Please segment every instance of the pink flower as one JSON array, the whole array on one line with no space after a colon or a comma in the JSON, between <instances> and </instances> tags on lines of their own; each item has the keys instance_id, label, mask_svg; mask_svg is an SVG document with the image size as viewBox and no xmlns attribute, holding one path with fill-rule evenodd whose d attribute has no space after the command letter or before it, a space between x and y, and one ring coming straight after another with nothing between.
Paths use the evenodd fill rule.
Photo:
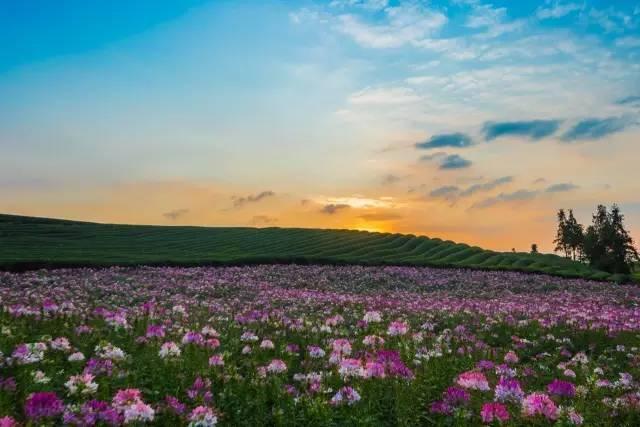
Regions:
<instances>
[{"instance_id":1,"label":"pink flower","mask_svg":"<svg viewBox=\"0 0 640 427\"><path fill-rule=\"evenodd\" d=\"M464 388L469 389L484 391L488 391L490 388L487 380L484 374L480 372L474 371L468 371L459 375L457 380L457 384Z\"/></svg>"},{"instance_id":2,"label":"pink flower","mask_svg":"<svg viewBox=\"0 0 640 427\"><path fill-rule=\"evenodd\" d=\"M521 388L520 384L518 380L513 378L506 378L502 377L504 378L500 378L499 382L496 386L495 391L495 400L501 402L506 402L510 401L513 402L520 403L524 397L524 393Z\"/></svg>"},{"instance_id":3,"label":"pink flower","mask_svg":"<svg viewBox=\"0 0 640 427\"><path fill-rule=\"evenodd\" d=\"M514 351L509 351L504 357L504 362L508 364L514 364L518 363L519 359L517 355Z\"/></svg>"},{"instance_id":4,"label":"pink flower","mask_svg":"<svg viewBox=\"0 0 640 427\"><path fill-rule=\"evenodd\" d=\"M555 403L551 400L549 396L543 393L533 393L528 395L523 399L522 408L523 415L533 417L533 416L542 415L550 420L557 420L560 412Z\"/></svg>"},{"instance_id":5,"label":"pink flower","mask_svg":"<svg viewBox=\"0 0 640 427\"><path fill-rule=\"evenodd\" d=\"M343 404L352 405L358 402L362 398L357 391L351 387L345 386L338 390L338 392L334 395L330 401L331 405L338 406Z\"/></svg>"},{"instance_id":6,"label":"pink flower","mask_svg":"<svg viewBox=\"0 0 640 427\"><path fill-rule=\"evenodd\" d=\"M142 402L140 390L136 389L123 389L117 391L115 396L113 397L112 402L113 407L120 411L122 411L127 407L136 403Z\"/></svg>"},{"instance_id":7,"label":"pink flower","mask_svg":"<svg viewBox=\"0 0 640 427\"><path fill-rule=\"evenodd\" d=\"M266 368L268 372L277 374L280 373L285 372L287 369L285 362L279 359L274 359L268 364Z\"/></svg>"},{"instance_id":8,"label":"pink flower","mask_svg":"<svg viewBox=\"0 0 640 427\"><path fill-rule=\"evenodd\" d=\"M214 410L208 407L204 406L198 406L193 410L189 416L190 425L194 425L206 427L210 427L216 425L218 421L217 415Z\"/></svg>"},{"instance_id":9,"label":"pink flower","mask_svg":"<svg viewBox=\"0 0 640 427\"><path fill-rule=\"evenodd\" d=\"M365 372L360 360L351 358L347 358L340 361L339 373L343 378L356 377L365 377Z\"/></svg>"},{"instance_id":10,"label":"pink flower","mask_svg":"<svg viewBox=\"0 0 640 427\"><path fill-rule=\"evenodd\" d=\"M501 422L508 421L510 417L507 408L504 404L500 403L485 403L481 410L481 418L484 423L490 423L496 420Z\"/></svg>"},{"instance_id":11,"label":"pink flower","mask_svg":"<svg viewBox=\"0 0 640 427\"><path fill-rule=\"evenodd\" d=\"M224 360L223 355L218 354L216 355L212 355L209 359L209 366L224 366Z\"/></svg>"},{"instance_id":12,"label":"pink flower","mask_svg":"<svg viewBox=\"0 0 640 427\"><path fill-rule=\"evenodd\" d=\"M399 321L393 321L389 326L387 332L388 335L393 336L400 336L404 335L408 332L409 328L409 327L405 322Z\"/></svg>"},{"instance_id":13,"label":"pink flower","mask_svg":"<svg viewBox=\"0 0 640 427\"><path fill-rule=\"evenodd\" d=\"M325 356L325 352L322 348L318 346L311 345L307 347L309 354L311 358L321 358Z\"/></svg>"},{"instance_id":14,"label":"pink flower","mask_svg":"<svg viewBox=\"0 0 640 427\"><path fill-rule=\"evenodd\" d=\"M366 369L366 378L385 378L385 368L384 364L377 362L371 361L373 362L367 362L365 367Z\"/></svg>"},{"instance_id":15,"label":"pink flower","mask_svg":"<svg viewBox=\"0 0 640 427\"><path fill-rule=\"evenodd\" d=\"M5 416L5 417L0 418L0 427L18 427L19 425L17 421L13 418L9 416Z\"/></svg>"},{"instance_id":16,"label":"pink flower","mask_svg":"<svg viewBox=\"0 0 640 427\"><path fill-rule=\"evenodd\" d=\"M129 406L124 409L124 416L125 424L131 423L153 421L155 412L150 406L140 401Z\"/></svg>"},{"instance_id":17,"label":"pink flower","mask_svg":"<svg viewBox=\"0 0 640 427\"><path fill-rule=\"evenodd\" d=\"M338 354L341 355L350 355L352 350L352 347L350 342L346 339L341 338L339 339L335 339L332 343L332 348L333 352Z\"/></svg>"}]
</instances>

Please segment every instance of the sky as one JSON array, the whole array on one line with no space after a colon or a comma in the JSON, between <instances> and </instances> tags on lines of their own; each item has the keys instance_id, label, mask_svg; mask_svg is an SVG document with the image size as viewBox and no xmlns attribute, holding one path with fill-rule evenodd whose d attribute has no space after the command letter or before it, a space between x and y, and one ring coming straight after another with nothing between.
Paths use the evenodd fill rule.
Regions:
<instances>
[{"instance_id":1,"label":"sky","mask_svg":"<svg viewBox=\"0 0 640 427\"><path fill-rule=\"evenodd\" d=\"M426 235L494 249L527 251L533 242L543 251L552 251L557 208L574 208L579 221L588 224L597 204L619 204L636 241L640 238L640 1L500 0L330 0L326 1L116 0L107 2L27 0L0 5L0 212L115 223L180 225L341 228Z\"/></svg>"}]
</instances>

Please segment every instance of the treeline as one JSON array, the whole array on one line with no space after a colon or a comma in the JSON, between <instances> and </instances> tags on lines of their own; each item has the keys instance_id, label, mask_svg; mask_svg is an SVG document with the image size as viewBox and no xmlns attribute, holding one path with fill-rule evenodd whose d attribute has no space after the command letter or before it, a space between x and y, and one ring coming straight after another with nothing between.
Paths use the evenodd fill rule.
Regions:
<instances>
[{"instance_id":1,"label":"treeline","mask_svg":"<svg viewBox=\"0 0 640 427\"><path fill-rule=\"evenodd\" d=\"M626 275L631 273L635 262L640 261L640 257L631 236L624 226L624 216L615 203L610 209L603 205L598 205L596 211L592 217L592 224L586 228L575 219L572 208L567 211L560 209L557 214L558 224L557 234L554 242L556 252L561 252L568 258L588 263L593 267L614 274L622 274Z\"/></svg>"}]
</instances>

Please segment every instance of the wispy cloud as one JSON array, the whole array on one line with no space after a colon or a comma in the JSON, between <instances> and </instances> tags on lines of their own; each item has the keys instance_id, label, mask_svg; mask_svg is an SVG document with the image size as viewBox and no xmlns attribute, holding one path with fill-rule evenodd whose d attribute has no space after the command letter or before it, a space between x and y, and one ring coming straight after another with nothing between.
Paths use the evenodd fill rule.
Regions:
<instances>
[{"instance_id":1,"label":"wispy cloud","mask_svg":"<svg viewBox=\"0 0 640 427\"><path fill-rule=\"evenodd\" d=\"M632 36L624 36L626 37L621 37L617 39L616 38L615 44L616 46L624 49L640 47L640 37Z\"/></svg>"},{"instance_id":2,"label":"wispy cloud","mask_svg":"<svg viewBox=\"0 0 640 427\"><path fill-rule=\"evenodd\" d=\"M543 190L538 190L522 189L512 192L501 193L496 196L483 199L473 204L471 208L488 208L502 203L532 200L545 194L563 193L573 191L579 188L577 185L570 183L558 183L550 186Z\"/></svg>"},{"instance_id":3,"label":"wispy cloud","mask_svg":"<svg viewBox=\"0 0 640 427\"><path fill-rule=\"evenodd\" d=\"M461 156L456 154L452 154L445 157L440 164L439 169L444 170L461 169L470 167L472 164L471 160L466 159Z\"/></svg>"},{"instance_id":4,"label":"wispy cloud","mask_svg":"<svg viewBox=\"0 0 640 427\"><path fill-rule=\"evenodd\" d=\"M632 95L620 99L616 101L617 106L618 105L632 105L632 106L636 105L640 105L640 95Z\"/></svg>"},{"instance_id":5,"label":"wispy cloud","mask_svg":"<svg viewBox=\"0 0 640 427\"><path fill-rule=\"evenodd\" d=\"M187 214L191 211L190 210L185 208L181 208L183 209L176 209L162 214L163 216L164 217L170 220L174 221Z\"/></svg>"},{"instance_id":6,"label":"wispy cloud","mask_svg":"<svg viewBox=\"0 0 640 427\"><path fill-rule=\"evenodd\" d=\"M497 188L510 183L514 180L512 176L505 176L482 183L474 184L464 189L454 185L448 185L439 187L433 190L429 193L429 197L434 198L439 198L454 202L465 198L469 198L480 193L489 192Z\"/></svg>"},{"instance_id":7,"label":"wispy cloud","mask_svg":"<svg viewBox=\"0 0 640 427\"><path fill-rule=\"evenodd\" d=\"M489 141L505 136L514 136L525 137L534 141L542 139L552 135L557 131L561 123L561 120L533 120L529 121L497 122L486 122L483 127L483 132L486 140Z\"/></svg>"},{"instance_id":8,"label":"wispy cloud","mask_svg":"<svg viewBox=\"0 0 640 427\"><path fill-rule=\"evenodd\" d=\"M474 204L471 208L486 208L502 203L506 202L519 201L525 201L534 199L539 193L538 191L522 189L514 192L508 193L501 193L494 197L490 197L482 200Z\"/></svg>"},{"instance_id":9,"label":"wispy cloud","mask_svg":"<svg viewBox=\"0 0 640 427\"><path fill-rule=\"evenodd\" d=\"M320 209L320 213L331 215L335 214L339 211L344 210L350 208L350 204L328 204L324 206Z\"/></svg>"},{"instance_id":10,"label":"wispy cloud","mask_svg":"<svg viewBox=\"0 0 640 427\"><path fill-rule=\"evenodd\" d=\"M562 136L562 140L569 142L580 140L597 140L622 131L629 127L633 123L628 117L610 117L608 118L593 118L585 119L577 123Z\"/></svg>"},{"instance_id":11,"label":"wispy cloud","mask_svg":"<svg viewBox=\"0 0 640 427\"><path fill-rule=\"evenodd\" d=\"M584 5L576 3L567 3L556 0L546 0L544 6L541 6L537 9L536 14L537 17L542 20L549 19L556 19L561 18L575 12L579 11L583 9Z\"/></svg>"},{"instance_id":12,"label":"wispy cloud","mask_svg":"<svg viewBox=\"0 0 640 427\"><path fill-rule=\"evenodd\" d=\"M479 184L475 184L469 187L460 193L460 197L468 197L480 192L485 192L490 191L500 186L513 182L513 176L504 176L488 182Z\"/></svg>"},{"instance_id":13,"label":"wispy cloud","mask_svg":"<svg viewBox=\"0 0 640 427\"><path fill-rule=\"evenodd\" d=\"M382 185L392 185L402 180L402 179L403 178L393 174L388 174L383 177L381 181Z\"/></svg>"},{"instance_id":14,"label":"wispy cloud","mask_svg":"<svg viewBox=\"0 0 640 427\"><path fill-rule=\"evenodd\" d=\"M383 106L404 104L417 102L421 100L421 98L413 89L399 86L401 87L367 87L349 96L348 103L353 105L376 106Z\"/></svg>"},{"instance_id":15,"label":"wispy cloud","mask_svg":"<svg viewBox=\"0 0 640 427\"><path fill-rule=\"evenodd\" d=\"M245 197L233 197L233 201L234 207L238 208L243 206L248 203L255 203L259 202L264 199L275 196L274 192L270 190L264 191L253 195L249 195Z\"/></svg>"},{"instance_id":16,"label":"wispy cloud","mask_svg":"<svg viewBox=\"0 0 640 427\"><path fill-rule=\"evenodd\" d=\"M250 221L251 225L269 225L274 224L278 222L278 219L276 218L265 215L254 215Z\"/></svg>"},{"instance_id":17,"label":"wispy cloud","mask_svg":"<svg viewBox=\"0 0 640 427\"><path fill-rule=\"evenodd\" d=\"M433 198L444 198L449 199L453 198L459 194L460 188L456 186L443 186L435 189L430 192L429 196Z\"/></svg>"},{"instance_id":18,"label":"wispy cloud","mask_svg":"<svg viewBox=\"0 0 640 427\"><path fill-rule=\"evenodd\" d=\"M377 222L381 222L397 220L402 219L402 216L396 213L388 212L377 212L375 213L368 213L360 215L359 218L363 219L367 221Z\"/></svg>"},{"instance_id":19,"label":"wispy cloud","mask_svg":"<svg viewBox=\"0 0 640 427\"><path fill-rule=\"evenodd\" d=\"M414 144L417 149L429 149L447 147L464 148L472 145L473 143L472 139L467 135L462 133L453 133L449 134L441 134L433 136L426 141Z\"/></svg>"},{"instance_id":20,"label":"wispy cloud","mask_svg":"<svg viewBox=\"0 0 640 427\"><path fill-rule=\"evenodd\" d=\"M558 183L560 184L555 184L548 187L545 191L547 193L552 193L567 192L575 190L579 188L578 186L571 183Z\"/></svg>"},{"instance_id":21,"label":"wispy cloud","mask_svg":"<svg viewBox=\"0 0 640 427\"><path fill-rule=\"evenodd\" d=\"M439 169L444 170L448 170L468 168L472 165L472 161L468 160L457 154L448 154L445 152L437 152L435 153L421 156L419 161L426 162L437 162L439 165Z\"/></svg>"},{"instance_id":22,"label":"wispy cloud","mask_svg":"<svg viewBox=\"0 0 640 427\"><path fill-rule=\"evenodd\" d=\"M407 44L414 44L436 32L447 22L447 17L441 12L424 7L416 3L411 3L385 8L383 12L385 22L378 24L374 24L363 21L358 16L351 14L346 14L338 16L337 30L350 37L357 43L364 47L371 48L397 48Z\"/></svg>"}]
</instances>

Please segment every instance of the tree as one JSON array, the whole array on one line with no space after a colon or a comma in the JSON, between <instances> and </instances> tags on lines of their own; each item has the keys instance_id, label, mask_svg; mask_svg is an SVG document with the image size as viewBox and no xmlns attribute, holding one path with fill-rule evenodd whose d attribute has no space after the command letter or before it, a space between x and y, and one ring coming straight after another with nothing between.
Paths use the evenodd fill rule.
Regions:
<instances>
[{"instance_id":1,"label":"tree","mask_svg":"<svg viewBox=\"0 0 640 427\"><path fill-rule=\"evenodd\" d=\"M556 245L554 251L561 251L565 253L565 257L569 258L569 253L567 237L567 220L566 215L564 209L560 209L557 214L558 223L558 227L555 241L554 242Z\"/></svg>"},{"instance_id":2,"label":"tree","mask_svg":"<svg viewBox=\"0 0 640 427\"><path fill-rule=\"evenodd\" d=\"M564 236L566 241L566 245L571 254L571 258L574 260L578 259L582 257L582 251L584 236L583 225L577 222L574 216L572 209L569 209L569 215L565 222L565 227Z\"/></svg>"},{"instance_id":3,"label":"tree","mask_svg":"<svg viewBox=\"0 0 640 427\"><path fill-rule=\"evenodd\" d=\"M535 243L534 242L531 246L531 250L530 253L533 254L537 254L539 253L538 249L538 245Z\"/></svg>"},{"instance_id":4,"label":"tree","mask_svg":"<svg viewBox=\"0 0 640 427\"><path fill-rule=\"evenodd\" d=\"M592 224L587 229L583 241L584 256L593 267L616 274L630 274L632 265L635 261L640 259L638 252L634 246L633 240L624 226L624 218L618 206L614 204L609 212L604 205L598 205L595 213L592 218Z\"/></svg>"},{"instance_id":5,"label":"tree","mask_svg":"<svg viewBox=\"0 0 640 427\"><path fill-rule=\"evenodd\" d=\"M568 210L568 217L564 209L560 209L557 214L558 222L558 226L556 238L554 242L556 245L555 250L556 252L560 251L564 252L565 256L574 260L582 258L582 251L584 236L583 226L575 219L572 208Z\"/></svg>"}]
</instances>

